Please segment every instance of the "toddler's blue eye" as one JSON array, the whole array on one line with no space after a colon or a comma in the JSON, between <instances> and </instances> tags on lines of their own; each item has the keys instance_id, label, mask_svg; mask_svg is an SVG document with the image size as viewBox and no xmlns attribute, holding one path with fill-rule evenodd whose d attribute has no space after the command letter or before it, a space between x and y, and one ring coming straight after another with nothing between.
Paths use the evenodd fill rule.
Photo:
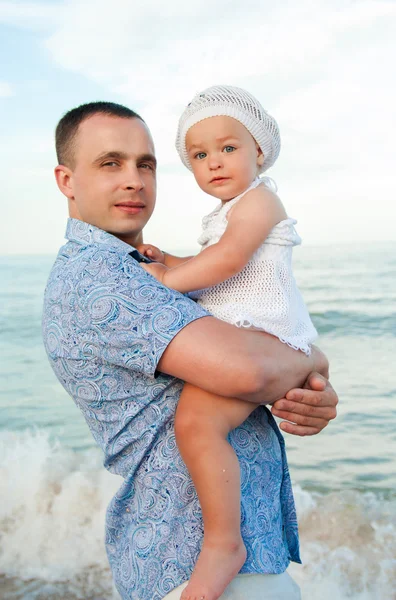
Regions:
<instances>
[{"instance_id":1,"label":"toddler's blue eye","mask_svg":"<svg viewBox=\"0 0 396 600\"><path fill-rule=\"evenodd\" d=\"M236 148L230 145L229 145L224 148L224 152L229 153L234 151L235 149Z\"/></svg>"},{"instance_id":2,"label":"toddler's blue eye","mask_svg":"<svg viewBox=\"0 0 396 600\"><path fill-rule=\"evenodd\" d=\"M201 160L206 157L206 153L202 152L200 152L195 155L195 157L196 159Z\"/></svg>"}]
</instances>

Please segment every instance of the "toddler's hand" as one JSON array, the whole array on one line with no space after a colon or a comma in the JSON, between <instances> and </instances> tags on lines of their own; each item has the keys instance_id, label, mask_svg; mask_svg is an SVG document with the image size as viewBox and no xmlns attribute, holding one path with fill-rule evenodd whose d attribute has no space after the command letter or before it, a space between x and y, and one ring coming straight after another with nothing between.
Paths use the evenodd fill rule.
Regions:
<instances>
[{"instance_id":1,"label":"toddler's hand","mask_svg":"<svg viewBox=\"0 0 396 600\"><path fill-rule=\"evenodd\" d=\"M141 244L136 247L139 253L154 261L158 263L165 264L165 257L163 252L158 248L152 245L148 244Z\"/></svg>"},{"instance_id":2,"label":"toddler's hand","mask_svg":"<svg viewBox=\"0 0 396 600\"><path fill-rule=\"evenodd\" d=\"M149 273L154 277L160 282L163 283L164 277L166 273L169 269L164 265L159 263L143 264L142 262L141 267Z\"/></svg>"}]
</instances>

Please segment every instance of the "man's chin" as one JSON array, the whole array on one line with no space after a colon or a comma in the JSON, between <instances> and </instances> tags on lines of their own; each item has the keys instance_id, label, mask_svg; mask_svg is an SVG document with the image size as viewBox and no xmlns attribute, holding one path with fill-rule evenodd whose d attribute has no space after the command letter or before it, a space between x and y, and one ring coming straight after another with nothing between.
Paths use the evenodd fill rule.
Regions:
<instances>
[{"instance_id":1,"label":"man's chin","mask_svg":"<svg viewBox=\"0 0 396 600\"><path fill-rule=\"evenodd\" d=\"M134 222L132 220L128 223L118 223L109 223L105 230L106 231L111 234L125 242L133 246L137 245L138 243L142 243L142 231L145 224L138 220Z\"/></svg>"}]
</instances>

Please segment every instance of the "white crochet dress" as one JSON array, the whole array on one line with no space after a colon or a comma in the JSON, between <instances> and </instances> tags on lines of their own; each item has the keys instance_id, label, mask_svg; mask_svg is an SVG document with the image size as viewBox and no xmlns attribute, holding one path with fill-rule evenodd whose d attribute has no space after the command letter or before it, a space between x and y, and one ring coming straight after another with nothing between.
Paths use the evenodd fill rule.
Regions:
<instances>
[{"instance_id":1,"label":"white crochet dress","mask_svg":"<svg viewBox=\"0 0 396 600\"><path fill-rule=\"evenodd\" d=\"M296 220L288 218L277 224L243 269L234 276L212 287L190 293L190 296L215 316L220 319L240 327L260 329L272 334L288 345L309 355L311 351L311 343L318 337L294 278L292 270L292 248L302 242L294 227ZM268 178L257 178L245 192L225 204L221 204L202 220L203 230L198 242L203 249L219 241L226 229L228 212L247 192L261 184L268 184Z\"/></svg>"}]
</instances>

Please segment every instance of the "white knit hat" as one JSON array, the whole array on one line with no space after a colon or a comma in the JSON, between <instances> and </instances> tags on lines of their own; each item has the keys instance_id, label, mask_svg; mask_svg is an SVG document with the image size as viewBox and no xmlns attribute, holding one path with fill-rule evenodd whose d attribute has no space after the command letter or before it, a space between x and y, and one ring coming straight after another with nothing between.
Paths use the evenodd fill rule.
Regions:
<instances>
[{"instance_id":1,"label":"white knit hat","mask_svg":"<svg viewBox=\"0 0 396 600\"><path fill-rule=\"evenodd\" d=\"M176 140L176 148L183 163L188 169L192 170L185 143L186 134L193 125L207 118L215 116L228 116L236 119L244 125L258 144L264 155L264 162L260 169L261 174L275 163L280 151L280 135L279 128L274 118L266 112L258 101L250 94L241 88L230 86L212 86L197 94L188 105L181 116L179 122Z\"/></svg>"}]
</instances>

